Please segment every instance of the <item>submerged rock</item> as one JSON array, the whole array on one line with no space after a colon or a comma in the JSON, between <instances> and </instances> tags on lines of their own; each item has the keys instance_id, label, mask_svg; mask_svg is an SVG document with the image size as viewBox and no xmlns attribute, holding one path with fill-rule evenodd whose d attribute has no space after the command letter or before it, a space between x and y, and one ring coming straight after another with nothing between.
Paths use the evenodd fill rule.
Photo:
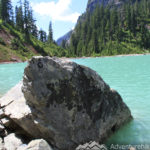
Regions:
<instances>
[{"instance_id":1,"label":"submerged rock","mask_svg":"<svg viewBox=\"0 0 150 150\"><path fill-rule=\"evenodd\" d=\"M61 150L73 150L79 145L90 141L103 142L111 133L115 132L118 128L131 119L131 112L122 100L121 96L116 91L111 89L96 72L87 67L79 65L73 62L66 60L56 58L44 57L33 57L26 68L24 74L23 85L22 87L22 82L20 83L6 94L0 101L1 107L4 108L5 115L15 122L17 124L30 136L36 138L43 138L54 147L55 147Z\"/></svg>"}]
</instances>

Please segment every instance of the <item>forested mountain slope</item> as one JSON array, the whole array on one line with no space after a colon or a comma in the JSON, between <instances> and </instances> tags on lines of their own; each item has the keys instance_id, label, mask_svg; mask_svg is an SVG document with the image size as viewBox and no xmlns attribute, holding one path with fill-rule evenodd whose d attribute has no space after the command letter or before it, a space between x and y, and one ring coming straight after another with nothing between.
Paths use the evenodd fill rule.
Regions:
<instances>
[{"instance_id":1,"label":"forested mountain slope","mask_svg":"<svg viewBox=\"0 0 150 150\"><path fill-rule=\"evenodd\" d=\"M144 53L149 52L150 48L150 31L149 33L150 25L150 0L144 0L140 1L130 0L126 3L124 3L118 7L112 7L111 3L107 5L97 3L95 8L91 13L88 8L91 5L95 2L99 2L102 0L89 0L88 4L87 11L80 18L70 39L69 55L76 56L97 56L122 54L139 53Z\"/></svg>"}]
</instances>

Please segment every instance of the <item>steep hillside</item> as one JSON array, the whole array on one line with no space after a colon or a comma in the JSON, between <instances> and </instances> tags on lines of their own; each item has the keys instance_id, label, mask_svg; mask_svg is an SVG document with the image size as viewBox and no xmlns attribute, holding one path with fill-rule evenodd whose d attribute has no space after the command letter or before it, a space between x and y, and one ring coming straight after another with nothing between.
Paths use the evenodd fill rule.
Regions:
<instances>
[{"instance_id":1,"label":"steep hillside","mask_svg":"<svg viewBox=\"0 0 150 150\"><path fill-rule=\"evenodd\" d=\"M71 36L70 40L69 55L76 56L99 56L112 55L123 54L146 53L150 53L150 33L149 29L150 25L150 0L141 0L143 1L137 0L138 1L132 0L126 3L126 0L107 0L102 2L102 0L88 0L87 11L80 18ZM120 7L111 7L115 5Z\"/></svg>"},{"instance_id":2,"label":"steep hillside","mask_svg":"<svg viewBox=\"0 0 150 150\"><path fill-rule=\"evenodd\" d=\"M77 26L79 22L84 22L85 20L86 13L91 13L95 10L97 6L100 7L102 5L106 7L107 6L111 7L109 8L117 7L117 8L122 6L125 2L130 1L128 0L88 0L86 11L85 13L84 13L80 16L79 17L77 22ZM57 44L62 47L62 45L63 43L61 42L66 41L64 42L69 43L71 36L73 32L73 31L74 30L70 31L63 36L61 37L57 40ZM137 0L131 0L134 2Z\"/></svg>"},{"instance_id":3,"label":"steep hillside","mask_svg":"<svg viewBox=\"0 0 150 150\"><path fill-rule=\"evenodd\" d=\"M1 20L0 22L0 62L15 61L24 61L30 58L35 55L42 55L57 56L61 57L62 56L66 56L66 51L53 43L50 44L41 42L31 35L28 36L30 37L26 37L24 33L22 33L17 30L12 26L8 24L3 25Z\"/></svg>"}]
</instances>

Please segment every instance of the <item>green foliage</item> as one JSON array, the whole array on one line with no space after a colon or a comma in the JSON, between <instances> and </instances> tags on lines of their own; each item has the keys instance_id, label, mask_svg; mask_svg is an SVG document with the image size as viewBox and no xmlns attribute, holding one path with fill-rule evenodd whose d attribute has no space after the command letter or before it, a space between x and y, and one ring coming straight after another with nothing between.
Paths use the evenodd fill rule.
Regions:
<instances>
[{"instance_id":1,"label":"green foliage","mask_svg":"<svg viewBox=\"0 0 150 150\"><path fill-rule=\"evenodd\" d=\"M150 33L147 27L150 26L150 0L143 0L141 1L137 1L134 3L129 2L125 4L119 8L112 8L111 6L103 7L104 6L99 7L97 6L95 10L91 13L87 12L83 14L81 18L77 24L73 33L71 37L69 51L69 55L74 56L89 56L93 55L96 56L124 54L137 53L144 53L145 49L150 50Z\"/></svg>"},{"instance_id":2,"label":"green foliage","mask_svg":"<svg viewBox=\"0 0 150 150\"><path fill-rule=\"evenodd\" d=\"M48 42L51 43L53 42L53 33L52 26L52 22L50 22L49 25L49 31L48 38Z\"/></svg>"},{"instance_id":3,"label":"green foliage","mask_svg":"<svg viewBox=\"0 0 150 150\"><path fill-rule=\"evenodd\" d=\"M18 7L17 5L15 9L16 21L16 27L21 31L25 30L24 29L24 24L23 11L22 4L20 1L20 6Z\"/></svg>"},{"instance_id":4,"label":"green foliage","mask_svg":"<svg viewBox=\"0 0 150 150\"><path fill-rule=\"evenodd\" d=\"M41 29L39 32L39 40L43 42L46 42L47 40L47 36L46 32Z\"/></svg>"},{"instance_id":5,"label":"green foliage","mask_svg":"<svg viewBox=\"0 0 150 150\"><path fill-rule=\"evenodd\" d=\"M5 33L6 33L8 42L4 43L5 35L2 34L0 40L0 61L8 60L10 61L12 57L16 57L21 59L22 60L26 60L30 58L35 55L39 55L48 56L46 55L53 56L58 56L60 57L65 56L69 56L67 51L64 49L59 47L54 43L53 39L53 35L52 26L50 22L49 31L49 35L47 38L46 32L41 29L40 31L37 30L37 26L36 26L34 17L33 16L33 12L28 0L24 0L23 4L21 0L19 1L19 5L15 7L15 19L14 21L12 5L10 0L0 0L0 30Z\"/></svg>"},{"instance_id":6,"label":"green foliage","mask_svg":"<svg viewBox=\"0 0 150 150\"><path fill-rule=\"evenodd\" d=\"M11 20L13 17L13 12L12 7L11 0L0 0L1 9L0 10L0 15L2 19L5 23L8 23L9 21L9 23L13 20Z\"/></svg>"},{"instance_id":7,"label":"green foliage","mask_svg":"<svg viewBox=\"0 0 150 150\"><path fill-rule=\"evenodd\" d=\"M16 56L22 60L26 60L31 58L31 57L35 55L52 56L56 56L61 57L68 56L67 50L64 49L59 47L53 43L44 43L32 35L28 35L30 36L29 39L31 40L26 40L26 36L25 33L22 33L15 29L15 28L8 24L4 25L1 26L1 30L5 30L7 33L13 37L11 40L11 45L6 44L6 45L2 47L2 45L4 45L3 41L4 41L3 38L0 38L0 46L3 49L0 49L0 57L0 61L5 60L11 60L11 56ZM4 57L3 60L1 57Z\"/></svg>"},{"instance_id":8,"label":"green foliage","mask_svg":"<svg viewBox=\"0 0 150 150\"><path fill-rule=\"evenodd\" d=\"M25 46L19 39L15 38L11 41L11 48L14 50L22 50L24 52L29 52L28 48L26 47Z\"/></svg>"},{"instance_id":9,"label":"green foliage","mask_svg":"<svg viewBox=\"0 0 150 150\"><path fill-rule=\"evenodd\" d=\"M0 44L5 45L6 45L6 44L2 38L0 36Z\"/></svg>"}]
</instances>

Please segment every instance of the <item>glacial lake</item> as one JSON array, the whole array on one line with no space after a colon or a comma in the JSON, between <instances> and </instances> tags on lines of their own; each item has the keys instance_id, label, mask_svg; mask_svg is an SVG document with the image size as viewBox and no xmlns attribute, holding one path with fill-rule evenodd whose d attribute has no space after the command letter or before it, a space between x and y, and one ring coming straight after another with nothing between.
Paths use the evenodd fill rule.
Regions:
<instances>
[{"instance_id":1,"label":"glacial lake","mask_svg":"<svg viewBox=\"0 0 150 150\"><path fill-rule=\"evenodd\" d=\"M129 107L131 110L134 120L124 126L118 131L108 139L107 144L145 144L150 144L150 55L146 55L144 56L129 56L115 57L95 58L77 59L73 59L73 61L91 68L98 72L101 76L109 85L120 93L124 101ZM25 63L18 63L14 64L0 64L0 97L16 84L22 79L24 69L27 64Z\"/></svg>"}]
</instances>

